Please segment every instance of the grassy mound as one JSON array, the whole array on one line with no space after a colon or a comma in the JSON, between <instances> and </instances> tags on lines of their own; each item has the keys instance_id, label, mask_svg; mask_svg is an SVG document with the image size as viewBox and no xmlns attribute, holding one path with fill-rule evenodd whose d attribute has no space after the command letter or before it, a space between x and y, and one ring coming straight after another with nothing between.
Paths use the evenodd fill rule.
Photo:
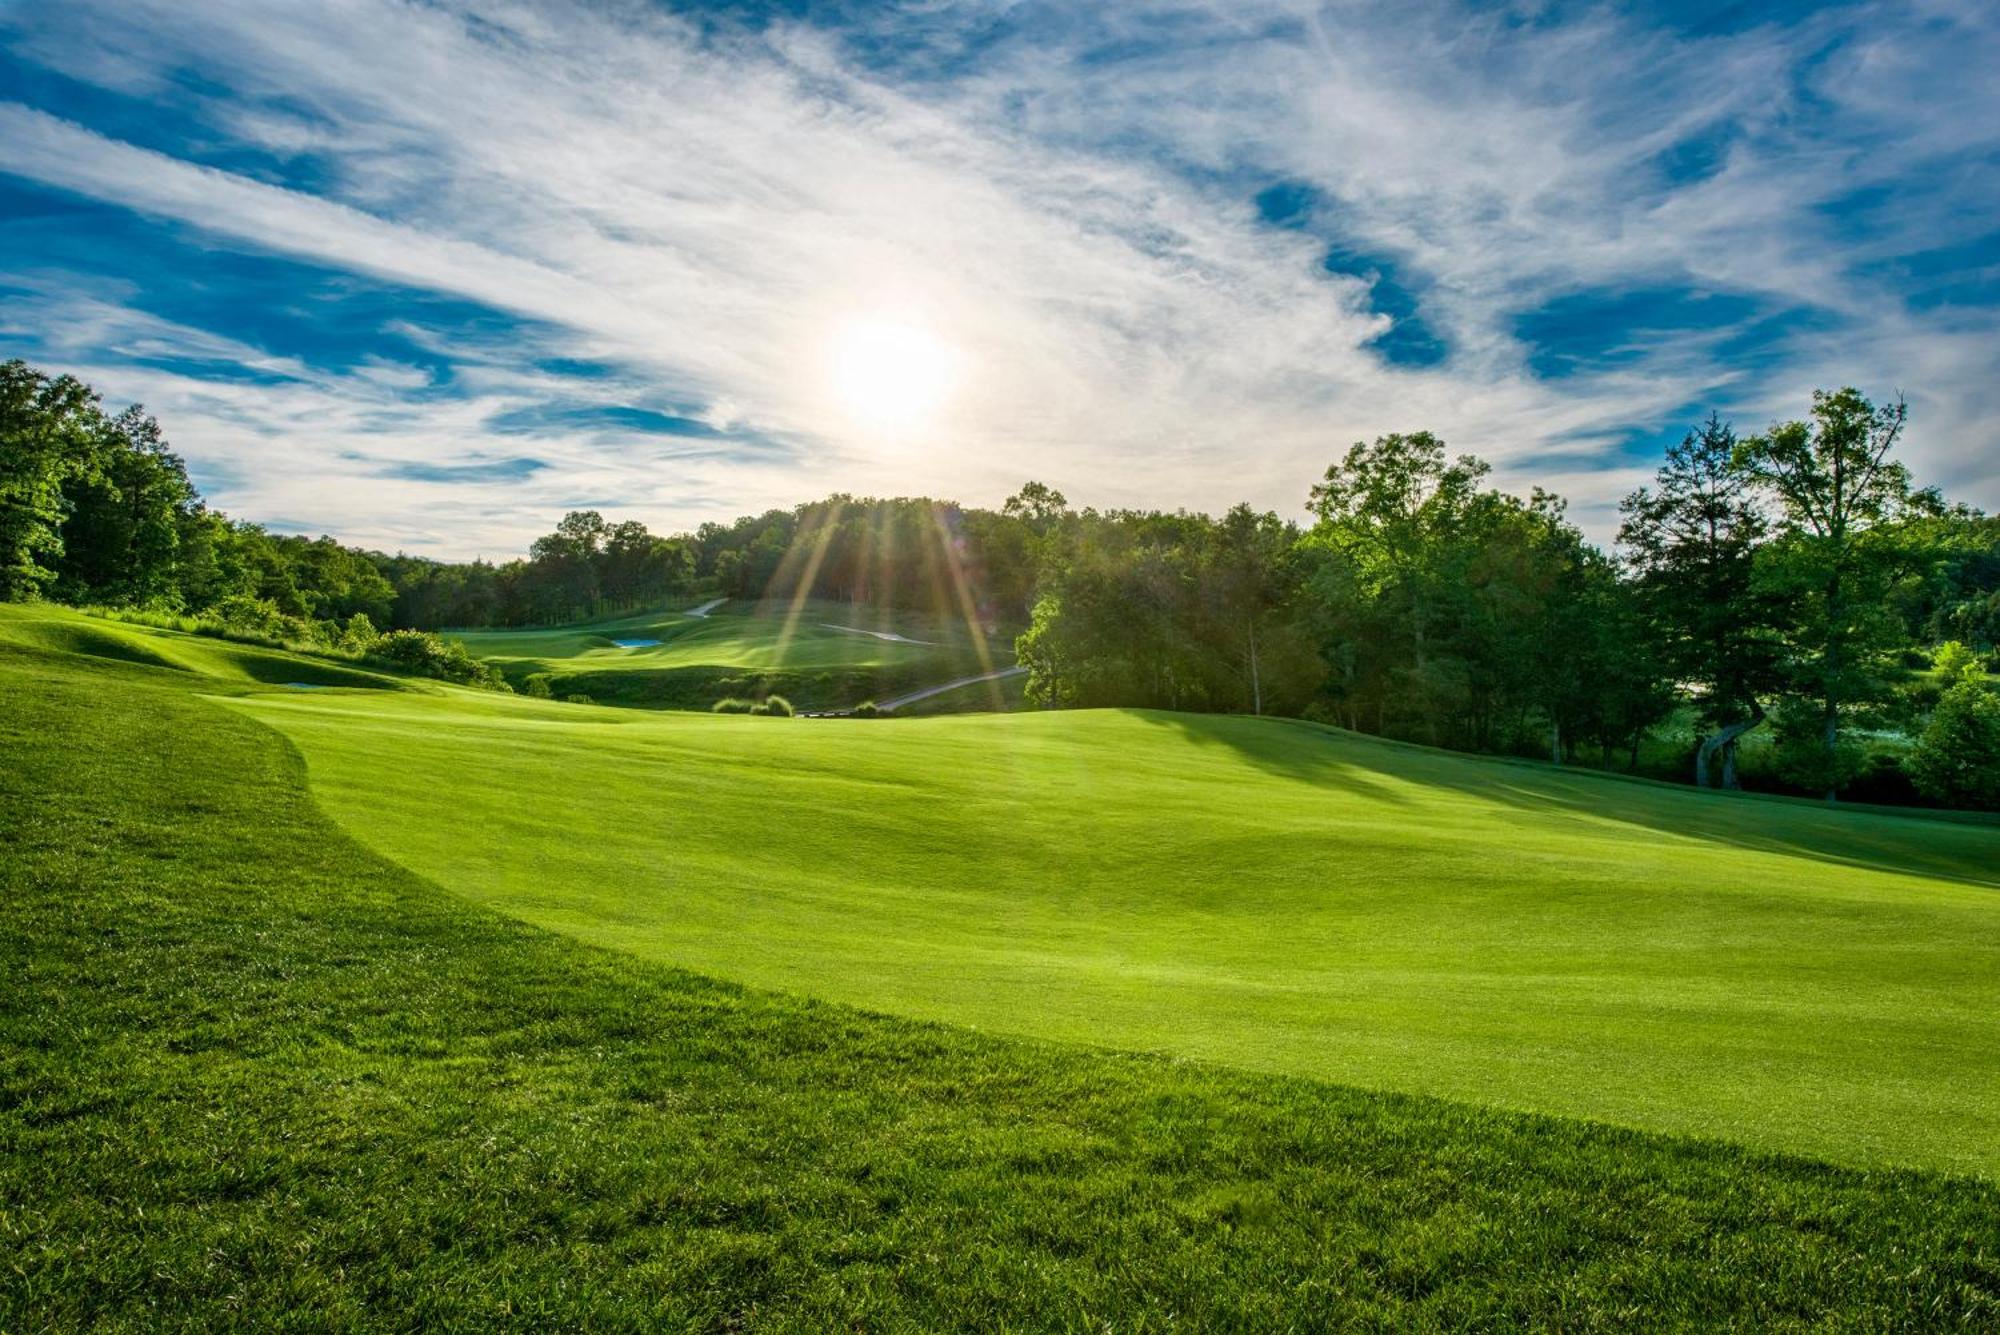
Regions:
<instances>
[{"instance_id":1,"label":"grassy mound","mask_svg":"<svg viewBox=\"0 0 2000 1335\"><path fill-rule=\"evenodd\" d=\"M2000 1172L2000 826L1835 810L1432 752L1280 721L1099 711L909 719L888 727L595 710L450 695L246 700L302 748L326 809L371 848L471 899L587 941L722 977L920 1017L1046 1038L1163 1051L1260 1069L1702 1135L1848 1160Z\"/></svg>"},{"instance_id":2,"label":"grassy mound","mask_svg":"<svg viewBox=\"0 0 2000 1335\"><path fill-rule=\"evenodd\" d=\"M1855 1171L1593 1126L1241 1074L1183 1062L995 1039L742 990L588 947L467 906L346 839L309 801L301 758L274 733L195 694L207 684L174 674L0 646L0 970L0 1329L1088 1328L1989 1327L2000 1318L2000 1195L1986 1184L1913 1173ZM469 700L528 744L550 722L489 698Z\"/></svg>"},{"instance_id":3,"label":"grassy mound","mask_svg":"<svg viewBox=\"0 0 2000 1335\"><path fill-rule=\"evenodd\" d=\"M299 683L318 686L393 690L401 684L393 678L309 655L262 647L178 630L101 620L60 608L43 606L0 605L0 642L187 672L221 683L280 685Z\"/></svg>"}]
</instances>

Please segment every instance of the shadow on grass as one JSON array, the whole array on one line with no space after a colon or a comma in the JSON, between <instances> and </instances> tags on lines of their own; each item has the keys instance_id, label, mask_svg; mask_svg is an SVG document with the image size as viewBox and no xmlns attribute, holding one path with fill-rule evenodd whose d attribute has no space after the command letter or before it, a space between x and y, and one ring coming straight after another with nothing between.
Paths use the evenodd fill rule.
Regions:
<instances>
[{"instance_id":1,"label":"shadow on grass","mask_svg":"<svg viewBox=\"0 0 2000 1335\"><path fill-rule=\"evenodd\" d=\"M1544 762L1455 753L1301 721L1133 710L1134 717L1175 729L1199 744L1225 746L1270 773L1340 788L1383 802L1407 805L1409 800L1381 777L1446 789L1495 804L1497 820L1506 808L1621 823L1756 852L1773 853L1879 872L1923 876L2000 889L2000 823L1930 813L1830 807L1805 799L1700 790L1595 770L1559 769Z\"/></svg>"}]
</instances>

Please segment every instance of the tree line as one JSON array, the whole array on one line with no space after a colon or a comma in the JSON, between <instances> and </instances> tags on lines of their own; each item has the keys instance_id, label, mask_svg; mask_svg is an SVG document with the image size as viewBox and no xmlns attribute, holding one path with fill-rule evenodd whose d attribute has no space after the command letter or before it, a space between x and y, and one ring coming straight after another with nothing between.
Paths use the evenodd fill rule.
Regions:
<instances>
[{"instance_id":1,"label":"tree line","mask_svg":"<svg viewBox=\"0 0 2000 1335\"><path fill-rule=\"evenodd\" d=\"M576 511L514 561L446 562L273 533L206 508L155 422L137 407L110 415L86 385L15 362L0 367L0 595L213 617L284 639L355 645L378 631L555 624L702 596L822 598L950 615L1015 641L1031 702L1052 707L1121 706L1295 715L1425 744L1618 766L1706 783L2000 808L2000 707L1987 676L2000 635L2000 521L1916 487L1897 455L1907 412L1848 389L1816 394L1806 415L1743 438L1714 415L1669 451L1653 482L1624 499L1615 549L1594 547L1546 491L1516 496L1492 486L1489 466L1424 432L1386 435L1351 447L1307 493L1303 523L1240 505L1221 515L1073 508L1058 490L1030 482L995 511L926 498L830 498L668 536Z\"/></svg>"}]
</instances>

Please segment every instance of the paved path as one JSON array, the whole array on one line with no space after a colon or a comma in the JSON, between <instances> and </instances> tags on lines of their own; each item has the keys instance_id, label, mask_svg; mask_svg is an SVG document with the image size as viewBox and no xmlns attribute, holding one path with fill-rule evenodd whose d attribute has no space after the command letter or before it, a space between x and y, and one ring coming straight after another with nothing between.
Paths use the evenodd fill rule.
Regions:
<instances>
[{"instance_id":1,"label":"paved path","mask_svg":"<svg viewBox=\"0 0 2000 1335\"><path fill-rule=\"evenodd\" d=\"M1028 671L1027 667L1016 665L986 673L967 676L877 703L877 709L888 711L965 686L987 681L999 680L1024 674Z\"/></svg>"},{"instance_id":2,"label":"paved path","mask_svg":"<svg viewBox=\"0 0 2000 1335\"><path fill-rule=\"evenodd\" d=\"M727 597L719 597L687 611L685 615L692 617L702 618L727 601Z\"/></svg>"},{"instance_id":3,"label":"paved path","mask_svg":"<svg viewBox=\"0 0 2000 1335\"><path fill-rule=\"evenodd\" d=\"M870 636L885 641L930 646L934 646L936 642L919 640L895 633L827 623L819 623L822 628Z\"/></svg>"}]
</instances>

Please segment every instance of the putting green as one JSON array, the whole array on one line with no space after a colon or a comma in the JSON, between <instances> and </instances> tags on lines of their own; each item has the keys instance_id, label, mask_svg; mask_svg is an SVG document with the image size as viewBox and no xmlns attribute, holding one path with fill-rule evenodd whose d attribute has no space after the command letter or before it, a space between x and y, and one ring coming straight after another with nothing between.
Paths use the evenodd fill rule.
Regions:
<instances>
[{"instance_id":1,"label":"putting green","mask_svg":"<svg viewBox=\"0 0 2000 1335\"><path fill-rule=\"evenodd\" d=\"M1436 753L1285 722L1120 711L867 722L646 714L453 692L257 695L231 702L289 735L306 756L316 798L371 847L476 902L591 942L745 982L993 1030L1187 1055L1254 1068L1711 1136L1849 1161L2000 1173L2000 835L1991 824L1826 809Z\"/></svg>"}]
</instances>

